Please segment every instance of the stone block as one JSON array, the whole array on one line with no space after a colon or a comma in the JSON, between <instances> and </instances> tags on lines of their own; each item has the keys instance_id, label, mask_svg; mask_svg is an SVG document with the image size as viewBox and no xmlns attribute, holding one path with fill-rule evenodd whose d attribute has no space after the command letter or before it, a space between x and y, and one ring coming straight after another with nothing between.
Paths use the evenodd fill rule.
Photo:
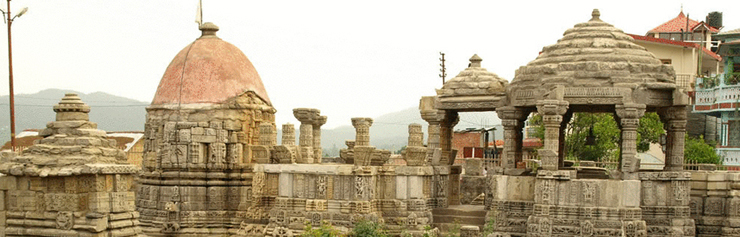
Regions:
<instances>
[{"instance_id":1,"label":"stone block","mask_svg":"<svg viewBox=\"0 0 740 237\"><path fill-rule=\"evenodd\" d=\"M707 177L707 172L705 171L693 171L695 172L691 172L691 180L694 181L706 181Z\"/></svg>"},{"instance_id":2,"label":"stone block","mask_svg":"<svg viewBox=\"0 0 740 237\"><path fill-rule=\"evenodd\" d=\"M221 121L210 121L210 126L208 127L212 128L217 129L222 129L223 127L223 122Z\"/></svg>"},{"instance_id":3,"label":"stone block","mask_svg":"<svg viewBox=\"0 0 740 237\"><path fill-rule=\"evenodd\" d=\"M417 176L408 176L407 190L408 194L407 194L409 199L423 198L423 181L423 177Z\"/></svg>"},{"instance_id":4,"label":"stone block","mask_svg":"<svg viewBox=\"0 0 740 237\"><path fill-rule=\"evenodd\" d=\"M278 191L278 195L281 197L292 197L293 195L293 175L290 173L284 172L286 173L281 173L279 176L279 181L280 185Z\"/></svg>"},{"instance_id":5,"label":"stone block","mask_svg":"<svg viewBox=\"0 0 740 237\"><path fill-rule=\"evenodd\" d=\"M726 181L727 172L723 171L715 171L713 172L709 172L707 175L707 181Z\"/></svg>"},{"instance_id":6,"label":"stone block","mask_svg":"<svg viewBox=\"0 0 740 237\"><path fill-rule=\"evenodd\" d=\"M110 195L110 204L111 212L115 213L135 211L135 196L133 192L111 192Z\"/></svg>"},{"instance_id":7,"label":"stone block","mask_svg":"<svg viewBox=\"0 0 740 237\"><path fill-rule=\"evenodd\" d=\"M706 190L707 188L707 182L703 181L692 181L690 182L690 186L692 190L692 192L695 190ZM693 178L691 179L693 180Z\"/></svg>"},{"instance_id":8,"label":"stone block","mask_svg":"<svg viewBox=\"0 0 740 237\"><path fill-rule=\"evenodd\" d=\"M405 176L399 175L395 177L396 179L396 188L395 193L396 199L402 199L400 200L408 199L408 186L407 182L408 180L408 176Z\"/></svg>"},{"instance_id":9,"label":"stone block","mask_svg":"<svg viewBox=\"0 0 740 237\"><path fill-rule=\"evenodd\" d=\"M622 196L622 200L621 207L639 207L641 199L641 182L638 180L626 180L621 182L622 189L616 191L621 192Z\"/></svg>"},{"instance_id":10,"label":"stone block","mask_svg":"<svg viewBox=\"0 0 740 237\"><path fill-rule=\"evenodd\" d=\"M216 129L216 142L223 143L225 143L229 142L228 135L228 131L223 129Z\"/></svg>"},{"instance_id":11,"label":"stone block","mask_svg":"<svg viewBox=\"0 0 740 237\"><path fill-rule=\"evenodd\" d=\"M193 122L181 121L182 122L177 122L176 127L176 129L189 129L195 127L197 127L197 122Z\"/></svg>"},{"instance_id":12,"label":"stone block","mask_svg":"<svg viewBox=\"0 0 740 237\"><path fill-rule=\"evenodd\" d=\"M217 141L217 140L215 135L192 135L192 142L203 143L213 143Z\"/></svg>"},{"instance_id":13,"label":"stone block","mask_svg":"<svg viewBox=\"0 0 740 237\"><path fill-rule=\"evenodd\" d=\"M191 129L180 129L178 133L178 141L181 142L190 142L191 140Z\"/></svg>"},{"instance_id":14,"label":"stone block","mask_svg":"<svg viewBox=\"0 0 740 237\"><path fill-rule=\"evenodd\" d=\"M0 176L0 190L15 190L17 185L17 180L15 176Z\"/></svg>"},{"instance_id":15,"label":"stone block","mask_svg":"<svg viewBox=\"0 0 740 237\"><path fill-rule=\"evenodd\" d=\"M234 131L238 131L242 130L242 124L240 121L236 120L225 120L223 123L223 129Z\"/></svg>"},{"instance_id":16,"label":"stone block","mask_svg":"<svg viewBox=\"0 0 740 237\"><path fill-rule=\"evenodd\" d=\"M93 212L104 213L110 213L111 209L111 201L110 194L107 192L94 192L89 194L89 210Z\"/></svg>"},{"instance_id":17,"label":"stone block","mask_svg":"<svg viewBox=\"0 0 740 237\"><path fill-rule=\"evenodd\" d=\"M269 147L265 146L253 145L249 146L255 159L256 163L264 164L268 164L270 163L271 153Z\"/></svg>"},{"instance_id":18,"label":"stone block","mask_svg":"<svg viewBox=\"0 0 740 237\"><path fill-rule=\"evenodd\" d=\"M226 144L227 148L227 157L228 163L235 164L242 163L243 157L243 147L245 147L241 144ZM266 156L268 161L269 161L269 149L268 152ZM255 157L256 159L256 154Z\"/></svg>"},{"instance_id":19,"label":"stone block","mask_svg":"<svg viewBox=\"0 0 740 237\"><path fill-rule=\"evenodd\" d=\"M729 184L729 182L707 182L706 185L706 189L709 190L728 190L730 189Z\"/></svg>"},{"instance_id":20,"label":"stone block","mask_svg":"<svg viewBox=\"0 0 740 237\"><path fill-rule=\"evenodd\" d=\"M468 176L482 176L483 174L483 167L484 167L483 163L483 159L477 158L468 158L463 160L465 161L463 168L465 169L465 175Z\"/></svg>"},{"instance_id":21,"label":"stone block","mask_svg":"<svg viewBox=\"0 0 740 237\"><path fill-rule=\"evenodd\" d=\"M205 133L205 129L202 127L194 127L192 128L191 129L191 135L204 135Z\"/></svg>"}]
</instances>

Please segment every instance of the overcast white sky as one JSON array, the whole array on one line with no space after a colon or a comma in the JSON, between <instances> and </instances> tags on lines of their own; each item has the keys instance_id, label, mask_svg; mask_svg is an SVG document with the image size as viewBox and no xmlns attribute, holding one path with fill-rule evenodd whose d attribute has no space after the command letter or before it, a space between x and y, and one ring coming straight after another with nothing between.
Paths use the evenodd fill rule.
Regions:
<instances>
[{"instance_id":1,"label":"overcast white sky","mask_svg":"<svg viewBox=\"0 0 740 237\"><path fill-rule=\"evenodd\" d=\"M556 42L565 30L577 23L588 21L592 8L600 8L602 19L627 32L641 35L678 15L682 5L692 19L701 20L711 11L724 12L724 30L740 28L740 1L490 1L245 1L203 0L204 21L215 22L221 29L217 35L241 49L256 67L277 110L277 123L297 123L292 114L292 107L317 107L330 118L324 129L349 123L351 117L373 117L417 105L421 95L434 95L434 89L440 87L438 52L446 52L448 80L467 66L468 60L475 52L483 58L483 67L509 80L513 78L515 70L535 58L542 47ZM71 89L87 93L99 91L150 102L165 69L176 53L200 35L194 22L197 0L52 0L13 0L11 10L15 12L27 5L30 11L13 23L15 94L32 93L49 88ZM0 94L8 95L6 32L3 27L0 33Z\"/></svg>"}]
</instances>

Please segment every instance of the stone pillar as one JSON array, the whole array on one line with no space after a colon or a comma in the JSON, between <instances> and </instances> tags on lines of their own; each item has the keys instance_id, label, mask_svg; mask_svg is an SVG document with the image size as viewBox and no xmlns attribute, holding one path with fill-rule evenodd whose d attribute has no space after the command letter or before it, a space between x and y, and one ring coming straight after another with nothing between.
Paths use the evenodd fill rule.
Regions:
<instances>
[{"instance_id":1,"label":"stone pillar","mask_svg":"<svg viewBox=\"0 0 740 237\"><path fill-rule=\"evenodd\" d=\"M434 111L422 111L421 114L422 117L428 124L427 149L428 147L427 162L433 163L432 162L435 150L440 149L440 124L444 117L444 111L432 110Z\"/></svg>"},{"instance_id":2,"label":"stone pillar","mask_svg":"<svg viewBox=\"0 0 740 237\"><path fill-rule=\"evenodd\" d=\"M251 145L249 146L252 152L255 162L264 164L271 163L271 155L273 148L276 144L276 136L273 124L269 123L263 123L259 125L259 143L256 145Z\"/></svg>"},{"instance_id":3,"label":"stone pillar","mask_svg":"<svg viewBox=\"0 0 740 237\"><path fill-rule=\"evenodd\" d=\"M356 131L355 147L362 146L370 146L370 137L369 130L371 125L372 127L373 119L371 118L352 118L352 124Z\"/></svg>"},{"instance_id":4,"label":"stone pillar","mask_svg":"<svg viewBox=\"0 0 740 237\"><path fill-rule=\"evenodd\" d=\"M323 157L323 153L321 145L321 127L325 124L327 120L327 116L320 116L314 121L313 128L313 138L314 156L316 163L321 163L321 158Z\"/></svg>"},{"instance_id":5,"label":"stone pillar","mask_svg":"<svg viewBox=\"0 0 740 237\"><path fill-rule=\"evenodd\" d=\"M409 135L408 140L408 147L414 146L415 147L423 147L423 137L422 126L419 124L414 123L409 125L408 128Z\"/></svg>"},{"instance_id":6,"label":"stone pillar","mask_svg":"<svg viewBox=\"0 0 740 237\"><path fill-rule=\"evenodd\" d=\"M376 148L371 146L370 145L370 138L369 129L372 124L373 120L372 118L352 118L352 124L356 131L356 135L354 151L354 164L360 166L366 166L370 165L372 154Z\"/></svg>"},{"instance_id":7,"label":"stone pillar","mask_svg":"<svg viewBox=\"0 0 740 237\"><path fill-rule=\"evenodd\" d=\"M455 154L453 154L452 149L452 143L453 129L455 125L459 122L459 118L457 112L446 111L443 119L440 124L440 139L441 157L438 164L433 163L432 165L451 165L454 161Z\"/></svg>"},{"instance_id":8,"label":"stone pillar","mask_svg":"<svg viewBox=\"0 0 740 237\"><path fill-rule=\"evenodd\" d=\"M419 124L410 124L408 127L409 135L408 139L408 143L404 154L404 158L407 162L407 166L422 166L427 164L427 148L423 146L423 137L422 126Z\"/></svg>"},{"instance_id":9,"label":"stone pillar","mask_svg":"<svg viewBox=\"0 0 740 237\"><path fill-rule=\"evenodd\" d=\"M318 109L306 108L297 108L293 110L294 117L301 122L300 129L299 145L300 147L300 156L301 158L298 163L314 163L314 140L313 136L314 130L313 125L318 118L320 112Z\"/></svg>"},{"instance_id":10,"label":"stone pillar","mask_svg":"<svg viewBox=\"0 0 740 237\"><path fill-rule=\"evenodd\" d=\"M664 170L671 171L678 171L683 170L684 158L684 148L686 129L686 122L687 116L685 106L673 106L659 111L667 131L665 165Z\"/></svg>"},{"instance_id":11,"label":"stone pillar","mask_svg":"<svg viewBox=\"0 0 740 237\"><path fill-rule=\"evenodd\" d=\"M503 107L496 110L497 115L502 121L502 125L504 128L504 148L499 160L499 166L508 169L516 168L516 162L522 161L522 129L523 125L522 121L525 117L524 112L513 107Z\"/></svg>"},{"instance_id":12,"label":"stone pillar","mask_svg":"<svg viewBox=\"0 0 740 237\"><path fill-rule=\"evenodd\" d=\"M441 154L440 145L440 124L444 118L444 111L437 110L435 105L436 105L438 97L434 96L424 96L420 101L419 107L422 119L428 122L427 153L427 163L431 164L435 163L439 163L438 159ZM436 151L437 153L437 157L434 157Z\"/></svg>"},{"instance_id":13,"label":"stone pillar","mask_svg":"<svg viewBox=\"0 0 740 237\"><path fill-rule=\"evenodd\" d=\"M277 144L276 139L276 134L274 125L270 123L261 123L259 126L260 137L259 138L259 145L266 146L274 146Z\"/></svg>"},{"instance_id":14,"label":"stone pillar","mask_svg":"<svg viewBox=\"0 0 740 237\"><path fill-rule=\"evenodd\" d=\"M623 173L623 180L634 180L638 178L636 173L639 169L639 160L637 157L637 129L639 124L639 120L644 114L646 105L642 104L626 104L622 105L616 105L616 113L619 118L619 120L621 127L621 152L620 169Z\"/></svg>"},{"instance_id":15,"label":"stone pillar","mask_svg":"<svg viewBox=\"0 0 740 237\"><path fill-rule=\"evenodd\" d=\"M282 135L281 144L287 146L295 146L295 129L293 124L287 123L282 125Z\"/></svg>"},{"instance_id":16,"label":"stone pillar","mask_svg":"<svg viewBox=\"0 0 740 237\"><path fill-rule=\"evenodd\" d=\"M568 101L548 100L542 100L537 102L537 110L543 117L543 122L545 126L545 132L544 147L538 151L541 159L542 168L545 170L556 170L560 167L559 163L560 131L561 124L563 120L563 115L567 112L568 106Z\"/></svg>"}]
</instances>

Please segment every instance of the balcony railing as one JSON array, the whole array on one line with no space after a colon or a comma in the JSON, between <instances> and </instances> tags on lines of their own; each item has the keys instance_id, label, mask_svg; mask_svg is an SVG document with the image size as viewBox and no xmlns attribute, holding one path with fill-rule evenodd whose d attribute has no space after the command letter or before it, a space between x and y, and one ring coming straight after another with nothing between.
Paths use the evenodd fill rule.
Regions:
<instances>
[{"instance_id":1,"label":"balcony railing","mask_svg":"<svg viewBox=\"0 0 740 237\"><path fill-rule=\"evenodd\" d=\"M701 77L697 79L695 94L695 104L700 105L710 105L715 103L730 102L737 102L740 98L740 84L737 83L736 79L739 76L734 73L727 77L724 73L714 77Z\"/></svg>"},{"instance_id":2,"label":"balcony railing","mask_svg":"<svg viewBox=\"0 0 740 237\"><path fill-rule=\"evenodd\" d=\"M716 151L719 156L723 159L723 165L730 166L740 166L740 148L717 148Z\"/></svg>"}]
</instances>

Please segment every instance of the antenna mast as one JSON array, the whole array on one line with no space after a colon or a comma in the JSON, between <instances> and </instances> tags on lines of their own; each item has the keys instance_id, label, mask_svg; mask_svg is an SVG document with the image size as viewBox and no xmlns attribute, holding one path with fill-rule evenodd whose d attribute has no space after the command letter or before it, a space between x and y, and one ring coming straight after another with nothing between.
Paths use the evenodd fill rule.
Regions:
<instances>
[{"instance_id":1,"label":"antenna mast","mask_svg":"<svg viewBox=\"0 0 740 237\"><path fill-rule=\"evenodd\" d=\"M439 59L441 62L440 66L441 66L439 77L441 77L444 85L445 82L445 79L447 75L446 72L445 61L446 61L444 57L445 55L444 53L440 52L441 58Z\"/></svg>"}]
</instances>

